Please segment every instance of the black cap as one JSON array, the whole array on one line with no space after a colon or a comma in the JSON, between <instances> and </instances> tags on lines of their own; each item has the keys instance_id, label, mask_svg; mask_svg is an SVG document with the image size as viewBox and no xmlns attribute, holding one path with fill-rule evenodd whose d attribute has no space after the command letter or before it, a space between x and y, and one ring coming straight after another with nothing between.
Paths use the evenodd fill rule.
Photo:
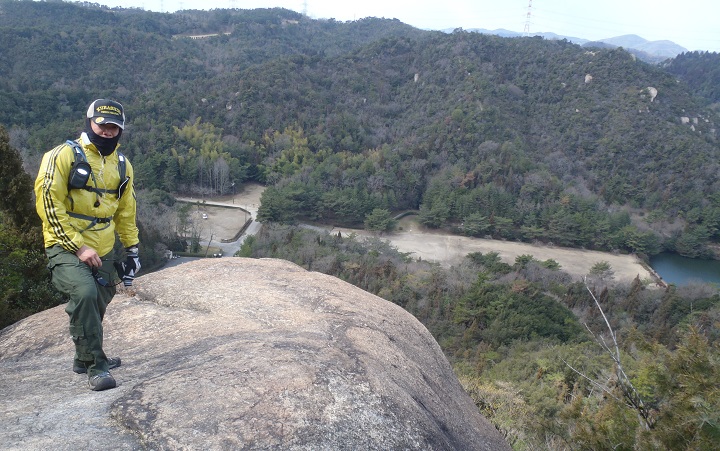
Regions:
<instances>
[{"instance_id":1,"label":"black cap","mask_svg":"<svg viewBox=\"0 0 720 451\"><path fill-rule=\"evenodd\" d=\"M97 99L90 104L86 113L86 117L96 124L106 124L110 123L118 125L122 129L124 129L125 117L123 107L121 104L115 101L107 99Z\"/></svg>"}]
</instances>

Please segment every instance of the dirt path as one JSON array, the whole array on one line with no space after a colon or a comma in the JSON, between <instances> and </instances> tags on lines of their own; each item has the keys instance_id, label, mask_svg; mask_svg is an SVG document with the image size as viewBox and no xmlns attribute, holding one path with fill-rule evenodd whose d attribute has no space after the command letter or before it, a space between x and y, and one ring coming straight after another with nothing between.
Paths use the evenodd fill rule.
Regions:
<instances>
[{"instance_id":1,"label":"dirt path","mask_svg":"<svg viewBox=\"0 0 720 451\"><path fill-rule=\"evenodd\" d=\"M472 238L460 236L434 233L423 228L416 220L405 218L401 221L402 230L380 237L391 242L399 251L411 253L414 257L432 261L437 261L446 266L459 263L468 253L477 252L485 253L497 252L503 261L513 265L517 256L530 255L541 261L552 259L559 263L564 271L579 279L588 274L595 264L604 261L608 262L614 272L614 281L630 282L637 276L642 280L653 280L653 276L635 255L619 255L603 252L548 246L541 246L517 242ZM363 236L371 236L367 231L335 228L332 232L353 233Z\"/></svg>"},{"instance_id":2,"label":"dirt path","mask_svg":"<svg viewBox=\"0 0 720 451\"><path fill-rule=\"evenodd\" d=\"M497 252L504 262L512 264L519 255L531 255L536 259L541 261L552 259L559 263L564 271L579 279L588 274L593 266L599 262L608 262L614 272L614 280L621 282L628 282L639 276L641 280L653 281L653 276L643 265L637 257L630 255L618 255L610 253L548 246L538 246L526 243L472 238L460 236L435 233L422 227L414 217L407 217L400 221L400 231L380 236L400 251L411 253L413 257L438 262L445 266L456 264L470 252ZM207 230L214 231L216 239L226 239L235 235L246 216L239 210L207 205L202 207L208 215ZM255 219L260 203L260 197L265 187L258 185L247 185L241 193L231 196L205 199L209 202L244 207ZM354 233L360 236L376 236L363 230L340 228L327 229L332 233L341 232L344 236Z\"/></svg>"}]
</instances>

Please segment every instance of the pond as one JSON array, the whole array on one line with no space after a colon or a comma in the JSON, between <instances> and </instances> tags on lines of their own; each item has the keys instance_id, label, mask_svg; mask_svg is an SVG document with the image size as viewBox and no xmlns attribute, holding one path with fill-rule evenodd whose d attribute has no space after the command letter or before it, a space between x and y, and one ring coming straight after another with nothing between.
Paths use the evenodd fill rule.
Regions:
<instances>
[{"instance_id":1,"label":"pond","mask_svg":"<svg viewBox=\"0 0 720 451\"><path fill-rule=\"evenodd\" d=\"M696 282L711 283L720 285L720 261L689 258L670 253L662 253L655 256L650 259L650 265L660 276L667 284L686 285L692 282Z\"/></svg>"}]
</instances>

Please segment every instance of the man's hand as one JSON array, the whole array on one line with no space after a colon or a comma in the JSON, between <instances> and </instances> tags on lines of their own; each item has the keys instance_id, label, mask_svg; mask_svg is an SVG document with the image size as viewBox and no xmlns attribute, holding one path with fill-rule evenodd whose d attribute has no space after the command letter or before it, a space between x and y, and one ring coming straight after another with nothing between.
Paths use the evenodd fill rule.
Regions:
<instances>
[{"instance_id":1,"label":"man's hand","mask_svg":"<svg viewBox=\"0 0 720 451\"><path fill-rule=\"evenodd\" d=\"M100 257L95 250L85 245L84 245L79 249L75 253L79 260L87 265L92 268L98 268L102 266L102 262Z\"/></svg>"}]
</instances>

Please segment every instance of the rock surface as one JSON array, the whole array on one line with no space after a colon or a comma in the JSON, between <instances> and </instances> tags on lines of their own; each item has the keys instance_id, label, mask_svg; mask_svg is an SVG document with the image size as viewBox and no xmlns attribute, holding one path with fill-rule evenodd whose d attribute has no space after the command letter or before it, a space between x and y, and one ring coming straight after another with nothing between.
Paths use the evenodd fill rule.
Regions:
<instances>
[{"instance_id":1,"label":"rock surface","mask_svg":"<svg viewBox=\"0 0 720 451\"><path fill-rule=\"evenodd\" d=\"M121 356L123 365L112 371L119 387L103 392L90 392L85 377L71 372L73 348L67 333L67 320L63 305L37 314L0 331L0 441L2 449L195 449L370 450L374 449L479 450L510 449L499 433L482 417L460 385L435 340L417 320L397 306L332 277L307 271L286 261L226 258L195 261L139 277L132 292L119 293L110 305L105 320L105 349L109 356Z\"/></svg>"}]
</instances>

